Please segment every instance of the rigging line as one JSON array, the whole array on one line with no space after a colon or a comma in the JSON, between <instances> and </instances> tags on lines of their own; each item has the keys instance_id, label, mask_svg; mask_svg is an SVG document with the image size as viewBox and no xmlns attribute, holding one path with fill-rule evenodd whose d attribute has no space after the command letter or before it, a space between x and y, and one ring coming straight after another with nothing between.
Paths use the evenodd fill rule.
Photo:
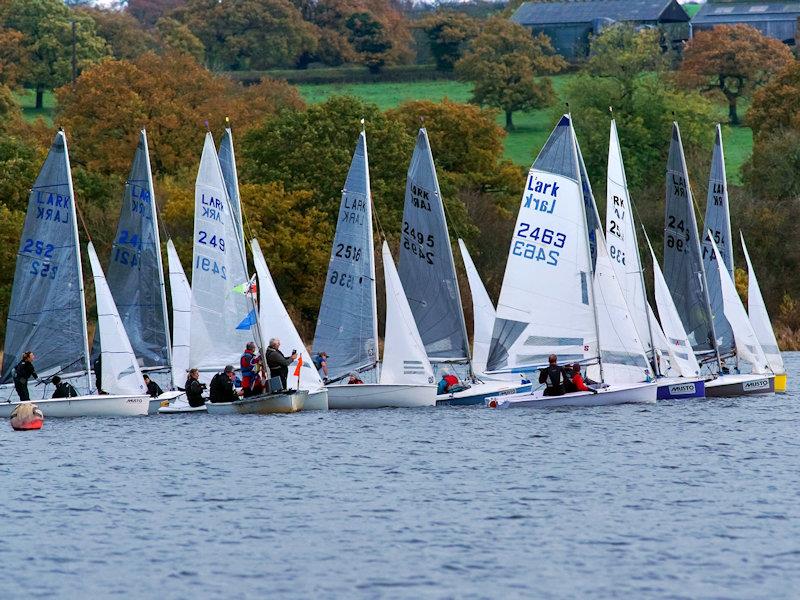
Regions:
<instances>
[{"instance_id":1,"label":"rigging line","mask_svg":"<svg viewBox=\"0 0 800 600\"><path fill-rule=\"evenodd\" d=\"M72 201L75 208L87 238L91 243L92 241L91 236L87 227L81 210L77 202Z\"/></svg>"}]
</instances>

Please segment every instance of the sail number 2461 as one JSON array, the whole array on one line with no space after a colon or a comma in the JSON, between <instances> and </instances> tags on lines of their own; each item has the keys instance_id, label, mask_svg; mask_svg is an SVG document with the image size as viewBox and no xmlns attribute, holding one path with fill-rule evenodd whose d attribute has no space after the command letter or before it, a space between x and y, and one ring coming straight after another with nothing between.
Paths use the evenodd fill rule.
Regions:
<instances>
[{"instance_id":1,"label":"sail number 2461","mask_svg":"<svg viewBox=\"0 0 800 600\"><path fill-rule=\"evenodd\" d=\"M512 254L531 260L542 261L551 266L557 266L560 254L559 249L564 248L567 238L565 234L546 228L537 227L533 228L529 223L521 222L515 236L517 238L512 245Z\"/></svg>"}]
</instances>

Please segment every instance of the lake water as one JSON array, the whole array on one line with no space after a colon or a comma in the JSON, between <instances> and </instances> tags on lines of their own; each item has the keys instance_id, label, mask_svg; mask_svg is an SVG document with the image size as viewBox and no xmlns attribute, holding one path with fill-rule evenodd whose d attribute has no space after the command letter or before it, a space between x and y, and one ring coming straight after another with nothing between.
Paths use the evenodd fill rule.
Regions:
<instances>
[{"instance_id":1,"label":"lake water","mask_svg":"<svg viewBox=\"0 0 800 600\"><path fill-rule=\"evenodd\" d=\"M16 433L6 424L0 428L0 533L0 597L273 598L567 598L797 598L800 584L800 354L788 354L790 394L769 397L539 412L452 408L315 413L270 417L159 416L150 418L49 420L40 432Z\"/></svg>"}]
</instances>

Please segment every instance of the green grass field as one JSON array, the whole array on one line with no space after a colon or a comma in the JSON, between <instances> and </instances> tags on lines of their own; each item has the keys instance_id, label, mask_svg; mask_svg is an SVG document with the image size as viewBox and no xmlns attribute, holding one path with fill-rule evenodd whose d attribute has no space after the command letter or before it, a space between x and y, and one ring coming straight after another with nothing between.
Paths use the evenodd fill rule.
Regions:
<instances>
[{"instance_id":1,"label":"green grass field","mask_svg":"<svg viewBox=\"0 0 800 600\"><path fill-rule=\"evenodd\" d=\"M309 103L320 102L333 95L350 94L375 104L383 110L395 107L407 100L440 100L446 97L454 101L467 102L470 96L471 85L456 81L426 81L414 83L378 83L360 84L298 85L302 97ZM508 134L505 141L505 156L517 164L528 168L553 128L553 108L514 113L515 130ZM726 166L731 183L741 182L740 168L752 152L752 134L749 128L737 128L725 127ZM566 74L552 77L554 88L559 96L572 75ZM504 126L504 115L498 115L498 123Z\"/></svg>"},{"instance_id":2,"label":"green grass field","mask_svg":"<svg viewBox=\"0 0 800 600\"><path fill-rule=\"evenodd\" d=\"M45 92L43 100L44 108L36 110L35 105L35 91L28 89L15 92L16 99L22 108L25 119L32 121L40 117L44 119L48 124L52 125L55 109L55 98L53 93L49 91Z\"/></svg>"}]
</instances>

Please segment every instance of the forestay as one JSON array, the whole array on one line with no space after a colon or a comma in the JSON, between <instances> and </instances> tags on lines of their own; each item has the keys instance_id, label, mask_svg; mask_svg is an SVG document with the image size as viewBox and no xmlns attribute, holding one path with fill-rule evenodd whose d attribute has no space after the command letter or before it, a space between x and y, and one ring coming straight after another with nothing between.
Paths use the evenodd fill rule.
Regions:
<instances>
[{"instance_id":1,"label":"forestay","mask_svg":"<svg viewBox=\"0 0 800 600\"><path fill-rule=\"evenodd\" d=\"M731 326L735 340L735 348L738 356L751 364L754 373L763 374L769 372L769 365L748 317L737 291L733 280L726 270L720 267L724 260L715 242L712 239L712 249L715 255L717 268L719 275L725 315Z\"/></svg>"},{"instance_id":2,"label":"forestay","mask_svg":"<svg viewBox=\"0 0 800 600\"><path fill-rule=\"evenodd\" d=\"M646 296L633 212L633 206L628 189L617 129L616 122L611 120L607 177L606 237L609 257L634 323L637 334L647 352L651 350L651 331L648 320Z\"/></svg>"},{"instance_id":3,"label":"forestay","mask_svg":"<svg viewBox=\"0 0 800 600\"><path fill-rule=\"evenodd\" d=\"M772 326L760 289L756 276L743 236L741 236L741 242L747 264L749 277L748 284L748 310L749 318L756 336L766 357L771 370L777 374L786 373L785 368Z\"/></svg>"},{"instance_id":4,"label":"forestay","mask_svg":"<svg viewBox=\"0 0 800 600\"><path fill-rule=\"evenodd\" d=\"M380 384L401 384L430 385L434 383L433 370L428 357L387 243L383 241L382 255L386 288L386 318L383 359L380 380Z\"/></svg>"},{"instance_id":5,"label":"forestay","mask_svg":"<svg viewBox=\"0 0 800 600\"><path fill-rule=\"evenodd\" d=\"M93 245L90 241L88 245L88 253L94 282L98 317L98 328L101 350L102 365L101 386L106 393L114 395L145 395L147 391L139 365L119 314Z\"/></svg>"},{"instance_id":6,"label":"forestay","mask_svg":"<svg viewBox=\"0 0 800 600\"><path fill-rule=\"evenodd\" d=\"M486 371L488 358L496 312L493 304L463 240L459 239L458 241L470 288L473 308L473 343L472 362L473 370L480 375Z\"/></svg>"},{"instance_id":7,"label":"forestay","mask_svg":"<svg viewBox=\"0 0 800 600\"><path fill-rule=\"evenodd\" d=\"M373 254L372 211L366 136L362 130L359 137L343 191L330 260L313 343L313 352L327 352L330 379L338 378L357 369L377 366L378 333L374 259Z\"/></svg>"},{"instance_id":8,"label":"forestay","mask_svg":"<svg viewBox=\"0 0 800 600\"><path fill-rule=\"evenodd\" d=\"M192 311L192 294L190 286L171 238L167 243L169 276L171 293L173 321L172 376L174 387L184 387L186 380L187 373L190 367L190 331Z\"/></svg>"},{"instance_id":9,"label":"forestay","mask_svg":"<svg viewBox=\"0 0 800 600\"><path fill-rule=\"evenodd\" d=\"M225 132L221 141L218 155L221 169L231 207L231 211L233 216L233 221L238 234L237 246L242 254L242 262L246 264L245 242L242 215L241 200L240 196L237 170L232 135L232 131L230 127L226 127Z\"/></svg>"},{"instance_id":10,"label":"forestay","mask_svg":"<svg viewBox=\"0 0 800 600\"><path fill-rule=\"evenodd\" d=\"M652 248L650 247L654 276L654 294L663 332L667 339L671 366L683 377L690 377L699 375L700 367L693 351L681 319L678 313L666 281Z\"/></svg>"},{"instance_id":11,"label":"forestay","mask_svg":"<svg viewBox=\"0 0 800 600\"><path fill-rule=\"evenodd\" d=\"M134 352L143 367L170 367L171 357L167 311L157 214L150 165L146 132L142 129L129 176L125 186L119 221L107 273L107 281ZM99 335L95 332L92 356L99 354Z\"/></svg>"},{"instance_id":12,"label":"forestay","mask_svg":"<svg viewBox=\"0 0 800 600\"><path fill-rule=\"evenodd\" d=\"M297 349L302 359L299 390L319 390L324 386L317 370L278 293L258 241L254 238L251 242L251 250L258 279L259 309L260 328L269 336L279 338L283 347Z\"/></svg>"},{"instance_id":13,"label":"forestay","mask_svg":"<svg viewBox=\"0 0 800 600\"><path fill-rule=\"evenodd\" d=\"M58 131L31 191L17 258L7 322L2 373L3 382L10 380L12 371L25 351L34 351L39 372L63 370L68 373L89 371L88 341L75 204L66 139L63 131Z\"/></svg>"},{"instance_id":14,"label":"forestay","mask_svg":"<svg viewBox=\"0 0 800 600\"><path fill-rule=\"evenodd\" d=\"M674 122L666 176L666 200L664 246L664 271L667 285L690 342L695 352L710 352L716 349L713 331L713 325L708 300L706 278L702 263L700 247L690 185L678 125Z\"/></svg>"},{"instance_id":15,"label":"forestay","mask_svg":"<svg viewBox=\"0 0 800 600\"><path fill-rule=\"evenodd\" d=\"M720 354L729 356L734 350L735 344L733 331L725 315L721 282L715 262L711 235L722 257L724 266L731 278L733 277L733 251L729 207L722 140L721 126L717 125L715 142L709 179L707 201L702 239L702 259L708 285L708 294L717 342Z\"/></svg>"},{"instance_id":16,"label":"forestay","mask_svg":"<svg viewBox=\"0 0 800 600\"><path fill-rule=\"evenodd\" d=\"M408 170L399 256L399 274L429 358L468 361L470 354L465 322L443 203L427 132L421 127Z\"/></svg>"},{"instance_id":17,"label":"forestay","mask_svg":"<svg viewBox=\"0 0 800 600\"><path fill-rule=\"evenodd\" d=\"M584 200L580 180L577 150L569 116L564 116L557 125L529 172L515 226L499 300L487 367L489 371L521 371L546 365L548 355L555 352L564 363L597 357L596 327L592 304L591 263Z\"/></svg>"},{"instance_id":18,"label":"forestay","mask_svg":"<svg viewBox=\"0 0 800 600\"><path fill-rule=\"evenodd\" d=\"M207 132L196 183L195 195L194 243L192 281L192 314L190 336L190 366L206 371L215 371L228 364L237 364L246 343L254 339L254 335L247 326L239 330L240 324L246 323L252 308L245 294L235 289L248 282L238 245L238 236L212 136Z\"/></svg>"}]
</instances>

